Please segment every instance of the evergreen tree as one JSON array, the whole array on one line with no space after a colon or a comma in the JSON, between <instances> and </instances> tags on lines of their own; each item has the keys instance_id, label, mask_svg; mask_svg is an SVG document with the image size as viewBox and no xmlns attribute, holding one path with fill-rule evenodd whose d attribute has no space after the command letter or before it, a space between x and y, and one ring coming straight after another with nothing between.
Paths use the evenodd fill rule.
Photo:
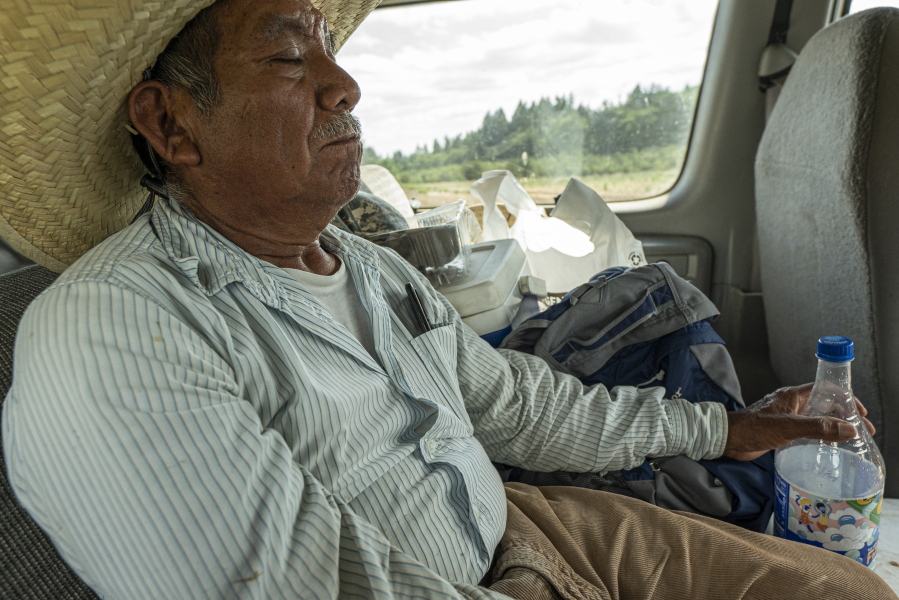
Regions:
<instances>
[{"instance_id":1,"label":"evergreen tree","mask_svg":"<svg viewBox=\"0 0 899 600\"><path fill-rule=\"evenodd\" d=\"M637 85L621 103L605 103L598 109L576 104L573 95L544 98L530 104L520 101L509 120L502 108L486 113L478 130L434 141L430 147L423 145L407 156L398 151L389 158L380 158L372 148L365 148L363 162L381 164L389 169L402 181L438 181L456 178L472 179L486 168L508 168L521 175L532 172L538 175L569 175L619 172L676 167L684 152L665 150L686 144L698 91L697 87L688 87L677 93L657 85L645 87ZM526 171L520 159L525 151L530 158Z\"/></svg>"}]
</instances>

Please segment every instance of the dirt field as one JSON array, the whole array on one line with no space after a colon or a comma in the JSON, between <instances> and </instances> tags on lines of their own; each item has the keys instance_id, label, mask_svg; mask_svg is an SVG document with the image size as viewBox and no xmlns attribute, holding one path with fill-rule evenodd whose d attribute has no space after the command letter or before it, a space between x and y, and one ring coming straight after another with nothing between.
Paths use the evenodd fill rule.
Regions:
<instances>
[{"instance_id":1,"label":"dirt field","mask_svg":"<svg viewBox=\"0 0 899 600\"><path fill-rule=\"evenodd\" d=\"M678 175L678 170L650 171L636 173L589 176L579 177L582 181L596 191L608 202L612 202L650 197L665 193L674 183ZM423 208L433 208L462 198L473 203L479 202L469 193L471 182L461 181L448 182L413 184L402 185L404 190L409 198L418 200ZM554 197L563 191L569 178L532 178L519 181L537 204L554 204Z\"/></svg>"}]
</instances>

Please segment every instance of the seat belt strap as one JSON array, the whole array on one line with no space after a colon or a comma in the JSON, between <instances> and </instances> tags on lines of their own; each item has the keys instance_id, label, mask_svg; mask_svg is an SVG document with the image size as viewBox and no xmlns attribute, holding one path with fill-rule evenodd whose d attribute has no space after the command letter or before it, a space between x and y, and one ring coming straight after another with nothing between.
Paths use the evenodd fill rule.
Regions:
<instances>
[{"instance_id":1,"label":"seat belt strap","mask_svg":"<svg viewBox=\"0 0 899 600\"><path fill-rule=\"evenodd\" d=\"M790 22L790 16L792 8L793 0L778 0L775 7L774 15L768 40L768 44L786 43Z\"/></svg>"},{"instance_id":2,"label":"seat belt strap","mask_svg":"<svg viewBox=\"0 0 899 600\"><path fill-rule=\"evenodd\" d=\"M793 0L777 0L768 39L768 43L763 51L759 67L759 89L766 94L766 120L770 116L783 85L798 55L787 45L787 37L789 29Z\"/></svg>"}]
</instances>

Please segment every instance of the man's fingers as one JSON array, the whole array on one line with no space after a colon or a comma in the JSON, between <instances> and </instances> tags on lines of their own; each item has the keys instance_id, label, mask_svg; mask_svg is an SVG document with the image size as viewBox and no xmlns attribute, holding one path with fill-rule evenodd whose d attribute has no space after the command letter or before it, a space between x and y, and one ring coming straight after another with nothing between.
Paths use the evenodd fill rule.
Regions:
<instances>
[{"instance_id":1,"label":"man's fingers","mask_svg":"<svg viewBox=\"0 0 899 600\"><path fill-rule=\"evenodd\" d=\"M862 417L866 416L868 412L867 410L858 398L854 398L855 400L856 406L859 412Z\"/></svg>"},{"instance_id":2,"label":"man's fingers","mask_svg":"<svg viewBox=\"0 0 899 600\"><path fill-rule=\"evenodd\" d=\"M855 437L857 433L853 425L847 421L833 417L803 417L796 415L797 419L794 419L794 425L801 433L795 437L799 437L815 439L820 439L831 442L847 441Z\"/></svg>"},{"instance_id":3,"label":"man's fingers","mask_svg":"<svg viewBox=\"0 0 899 600\"><path fill-rule=\"evenodd\" d=\"M876 433L876 429L872 422L868 420L869 419L863 417L863 421L870 434L873 435Z\"/></svg>"},{"instance_id":4,"label":"man's fingers","mask_svg":"<svg viewBox=\"0 0 899 600\"><path fill-rule=\"evenodd\" d=\"M855 437L856 431L852 424L847 421L833 417L811 417L799 415L784 415L784 420L781 435L790 440L801 438L820 439L832 442L845 441Z\"/></svg>"},{"instance_id":5,"label":"man's fingers","mask_svg":"<svg viewBox=\"0 0 899 600\"><path fill-rule=\"evenodd\" d=\"M775 393L776 397L785 399L789 407L789 412L797 412L807 403L808 397L814 384L809 383L804 385L779 389Z\"/></svg>"}]
</instances>

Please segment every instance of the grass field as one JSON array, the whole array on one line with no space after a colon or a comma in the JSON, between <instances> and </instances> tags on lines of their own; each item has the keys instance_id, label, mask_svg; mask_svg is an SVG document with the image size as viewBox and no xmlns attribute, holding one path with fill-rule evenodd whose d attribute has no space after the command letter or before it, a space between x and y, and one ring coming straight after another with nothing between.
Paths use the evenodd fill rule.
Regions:
<instances>
[{"instance_id":1,"label":"grass field","mask_svg":"<svg viewBox=\"0 0 899 600\"><path fill-rule=\"evenodd\" d=\"M612 202L651 197L664 193L674 184L678 175L677 169L658 171L648 171L633 173L622 173L603 175L590 175L579 177L584 183L596 191L608 202ZM401 184L408 198L418 200L423 208L431 208L461 199L478 202L470 193L471 182L463 181L452 181L448 182ZM554 197L562 192L568 182L568 178L528 178L519 181L537 204L554 204Z\"/></svg>"}]
</instances>

